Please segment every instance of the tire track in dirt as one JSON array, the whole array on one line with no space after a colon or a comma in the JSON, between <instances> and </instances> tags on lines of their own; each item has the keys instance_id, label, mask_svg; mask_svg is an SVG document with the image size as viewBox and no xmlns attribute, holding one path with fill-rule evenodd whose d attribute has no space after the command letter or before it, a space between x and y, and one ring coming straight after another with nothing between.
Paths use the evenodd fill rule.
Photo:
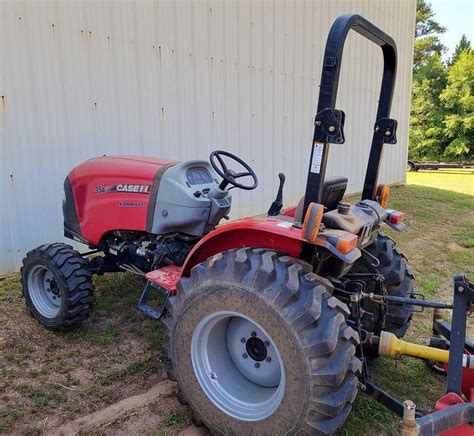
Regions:
<instances>
[{"instance_id":1,"label":"tire track in dirt","mask_svg":"<svg viewBox=\"0 0 474 436\"><path fill-rule=\"evenodd\" d=\"M171 406L170 402L170 398L176 396L178 389L177 384L169 380L165 380L157 384L147 391L143 393L126 398L105 408L95 412L78 418L60 426L61 427L47 429L46 433L53 436L67 436L87 433L102 434L126 434L137 430L148 431L152 429L155 423L150 418L149 406L160 402L162 406L167 407ZM208 434L207 430L192 426L179 433L185 436L196 436ZM159 415L155 418L159 419Z\"/></svg>"}]
</instances>

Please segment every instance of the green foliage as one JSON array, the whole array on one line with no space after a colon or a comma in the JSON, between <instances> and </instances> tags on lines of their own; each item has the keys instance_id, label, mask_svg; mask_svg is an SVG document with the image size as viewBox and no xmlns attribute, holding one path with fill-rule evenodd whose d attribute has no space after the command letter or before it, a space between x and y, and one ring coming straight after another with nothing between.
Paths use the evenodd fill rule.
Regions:
<instances>
[{"instance_id":1,"label":"green foliage","mask_svg":"<svg viewBox=\"0 0 474 436\"><path fill-rule=\"evenodd\" d=\"M182 419L179 414L178 414L174 412L168 415L167 415L163 418L163 422L164 426L169 427L173 427L178 425L181 423Z\"/></svg>"},{"instance_id":2,"label":"green foliage","mask_svg":"<svg viewBox=\"0 0 474 436\"><path fill-rule=\"evenodd\" d=\"M438 55L442 54L445 50L444 46L440 43L438 37L433 35L432 35L417 39L416 38L414 45L414 49L413 70L415 74L429 61L431 56L438 54Z\"/></svg>"},{"instance_id":3,"label":"green foliage","mask_svg":"<svg viewBox=\"0 0 474 436\"><path fill-rule=\"evenodd\" d=\"M452 59L450 60L450 64L452 64L456 62L459 58L460 54L465 51L470 52L472 51L470 42L467 38L465 34L463 34L460 41L456 46L453 55Z\"/></svg>"},{"instance_id":4,"label":"green foliage","mask_svg":"<svg viewBox=\"0 0 474 436\"><path fill-rule=\"evenodd\" d=\"M415 38L419 38L428 35L439 33L443 33L447 30L434 20L434 13L431 8L431 4L424 0L417 0L416 21Z\"/></svg>"},{"instance_id":5,"label":"green foliage","mask_svg":"<svg viewBox=\"0 0 474 436\"><path fill-rule=\"evenodd\" d=\"M465 35L461 39L456 48L451 61L445 64L440 57L446 48L441 44L438 34L443 33L446 29L436 22L430 4L424 0L417 0L417 6L413 71L411 121L409 154L412 159L433 160L456 160L468 159L473 153L473 131L474 117L473 110L474 54Z\"/></svg>"},{"instance_id":6,"label":"green foliage","mask_svg":"<svg viewBox=\"0 0 474 436\"><path fill-rule=\"evenodd\" d=\"M474 87L474 53L470 50L464 50L459 54L457 59L450 67L448 71L448 82L446 87L440 95L440 99L448 113L444 119L444 132L446 136L450 141L444 152L445 156L456 157L469 156L474 153L474 97L473 93Z\"/></svg>"},{"instance_id":7,"label":"green foliage","mask_svg":"<svg viewBox=\"0 0 474 436\"><path fill-rule=\"evenodd\" d=\"M427 63L418 73L413 83L412 92L411 127L409 136L410 146L410 154L418 158L421 157L433 159L442 154L445 146L445 141L443 123L444 111L440 110L441 104L440 99L440 95L446 84L446 69L439 54L434 54Z\"/></svg>"},{"instance_id":8,"label":"green foliage","mask_svg":"<svg viewBox=\"0 0 474 436\"><path fill-rule=\"evenodd\" d=\"M416 19L415 36L413 70L415 73L427 63L432 55L436 54L441 55L446 49L440 41L438 34L444 33L446 29L434 20L434 13L431 8L431 4L424 0L418 0L417 3Z\"/></svg>"}]
</instances>

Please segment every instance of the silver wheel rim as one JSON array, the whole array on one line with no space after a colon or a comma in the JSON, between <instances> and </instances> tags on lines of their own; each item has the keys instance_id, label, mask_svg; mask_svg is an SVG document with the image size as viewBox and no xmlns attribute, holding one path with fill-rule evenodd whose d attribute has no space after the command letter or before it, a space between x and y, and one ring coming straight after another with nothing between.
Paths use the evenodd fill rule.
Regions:
<instances>
[{"instance_id":1,"label":"silver wheel rim","mask_svg":"<svg viewBox=\"0 0 474 436\"><path fill-rule=\"evenodd\" d=\"M42 316L49 318L53 318L57 316L60 310L62 299L61 293L57 284L56 280L51 272L44 265L37 265L29 271L27 282L29 295L34 306Z\"/></svg>"},{"instance_id":2,"label":"silver wheel rim","mask_svg":"<svg viewBox=\"0 0 474 436\"><path fill-rule=\"evenodd\" d=\"M266 418L275 412L282 400L285 392L285 373L282 358L275 344L270 336L260 325L250 318L235 311L218 311L208 315L199 322L193 334L191 345L192 362L195 374L201 387L209 399L221 410L234 418L245 421L258 421Z\"/></svg>"}]
</instances>

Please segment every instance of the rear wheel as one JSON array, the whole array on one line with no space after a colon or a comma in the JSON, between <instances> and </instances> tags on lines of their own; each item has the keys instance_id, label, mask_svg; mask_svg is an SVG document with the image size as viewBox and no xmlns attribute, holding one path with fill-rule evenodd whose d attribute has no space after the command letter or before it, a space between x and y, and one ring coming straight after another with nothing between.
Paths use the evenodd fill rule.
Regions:
<instances>
[{"instance_id":1,"label":"rear wheel","mask_svg":"<svg viewBox=\"0 0 474 436\"><path fill-rule=\"evenodd\" d=\"M27 253L21 269L21 278L23 293L28 307L33 316L46 327L57 330L66 330L82 324L87 319L93 308L94 296L94 287L92 281L92 274L88 269L88 261L69 245L61 243L43 245Z\"/></svg>"},{"instance_id":2,"label":"rear wheel","mask_svg":"<svg viewBox=\"0 0 474 436\"><path fill-rule=\"evenodd\" d=\"M191 406L197 418L203 421L213 432L225 434L282 434L302 432L311 433L332 433L342 426L350 411L357 392L357 375L362 364L355 354L355 348L359 340L357 333L346 324L348 307L331 295L332 287L327 280L308 272L311 267L287 256L280 256L273 252L257 249L240 249L222 253L193 268L190 278L181 279L176 296L170 299L167 306L171 315L164 321L170 340L167 349L173 368L173 374L181 387L181 394Z\"/></svg>"},{"instance_id":3,"label":"rear wheel","mask_svg":"<svg viewBox=\"0 0 474 436\"><path fill-rule=\"evenodd\" d=\"M366 266L365 262L373 263L375 257L380 264L374 268L384 279L384 285L388 296L409 297L411 292L413 291L414 279L412 272L407 263L407 259L403 254L395 245L394 241L385 234L380 233L374 243L365 249L368 254L364 255L364 259L356 263L352 271L355 272L369 272L372 270ZM384 330L393 333L399 338L403 337L409 328L412 316L412 312L402 304L389 303L386 307ZM380 313L378 304L370 303L368 309L375 316L364 315L362 322L365 329L369 331L374 331L379 320ZM368 289L369 293L374 289Z\"/></svg>"}]
</instances>

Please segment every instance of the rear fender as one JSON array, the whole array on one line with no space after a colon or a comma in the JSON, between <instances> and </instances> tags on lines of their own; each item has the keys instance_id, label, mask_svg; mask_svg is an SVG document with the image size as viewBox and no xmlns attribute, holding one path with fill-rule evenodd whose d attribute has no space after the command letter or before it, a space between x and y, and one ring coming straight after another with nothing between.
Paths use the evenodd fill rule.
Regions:
<instances>
[{"instance_id":1,"label":"rear fender","mask_svg":"<svg viewBox=\"0 0 474 436\"><path fill-rule=\"evenodd\" d=\"M303 242L300 229L293 227L292 223L271 218L246 218L217 228L206 235L196 244L189 254L183 266L182 276L188 276L191 269L196 265L204 261L208 258L218 253L232 249L248 247L263 248L285 252L290 256L297 258L300 256L302 250Z\"/></svg>"},{"instance_id":2,"label":"rear fender","mask_svg":"<svg viewBox=\"0 0 474 436\"><path fill-rule=\"evenodd\" d=\"M295 259L300 257L304 244L310 244L323 247L345 262L352 262L360 256L360 252L357 248L346 254L339 253L324 237L318 238L313 242L308 241L303 238L301 229L293 226L293 223L273 218L246 218L218 228L208 234L199 241L189 254L182 268L182 276L189 276L191 268L216 254L231 249L249 247L262 248L284 252Z\"/></svg>"}]
</instances>

